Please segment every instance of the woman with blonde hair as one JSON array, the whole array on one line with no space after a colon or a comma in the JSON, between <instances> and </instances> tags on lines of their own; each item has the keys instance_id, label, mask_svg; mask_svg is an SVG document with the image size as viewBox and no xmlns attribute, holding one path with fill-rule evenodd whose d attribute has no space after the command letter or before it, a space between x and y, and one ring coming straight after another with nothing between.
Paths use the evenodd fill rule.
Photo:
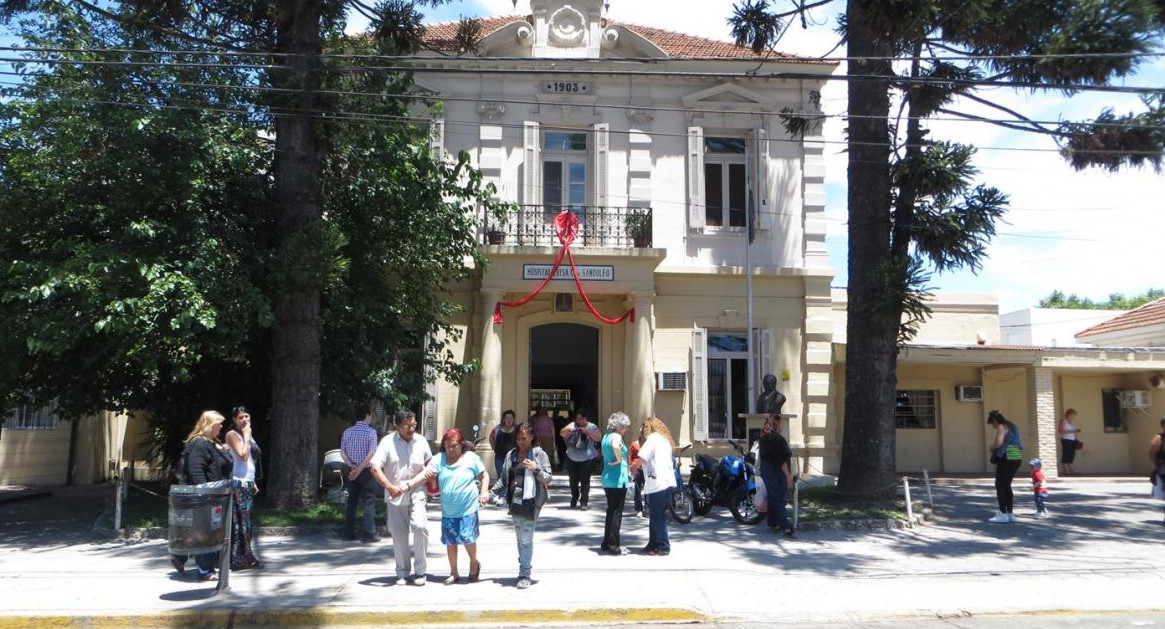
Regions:
<instances>
[{"instance_id":1,"label":"woman with blonde hair","mask_svg":"<svg viewBox=\"0 0 1165 629\"><path fill-rule=\"evenodd\" d=\"M666 508L675 487L675 470L673 460L675 442L663 421L654 416L645 420L643 431L645 439L639 453L639 457L633 465L634 469L643 471L645 479L644 492L646 496L649 519L649 542L643 549L644 554L663 556L670 554L670 544L666 516Z\"/></svg>"},{"instance_id":2,"label":"woman with blonde hair","mask_svg":"<svg viewBox=\"0 0 1165 629\"><path fill-rule=\"evenodd\" d=\"M217 411L209 410L203 412L185 441L185 447L180 459L177 472L180 485L196 485L228 479L231 468L231 460L223 450L224 446L218 437L226 417ZM214 577L219 553L206 553L195 556L199 580L208 580ZM172 555L170 561L179 574L183 574L187 557Z\"/></svg>"}]
</instances>

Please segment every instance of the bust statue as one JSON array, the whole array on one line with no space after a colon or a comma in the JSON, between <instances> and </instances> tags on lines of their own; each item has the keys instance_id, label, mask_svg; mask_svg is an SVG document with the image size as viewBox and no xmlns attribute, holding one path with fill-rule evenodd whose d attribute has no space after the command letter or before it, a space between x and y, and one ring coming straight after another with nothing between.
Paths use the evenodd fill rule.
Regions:
<instances>
[{"instance_id":1,"label":"bust statue","mask_svg":"<svg viewBox=\"0 0 1165 629\"><path fill-rule=\"evenodd\" d=\"M777 378L772 374L767 374L763 377L762 384L763 390L757 399L756 408L756 413L767 414L780 414L782 407L786 400L786 396L776 390L776 386Z\"/></svg>"}]
</instances>

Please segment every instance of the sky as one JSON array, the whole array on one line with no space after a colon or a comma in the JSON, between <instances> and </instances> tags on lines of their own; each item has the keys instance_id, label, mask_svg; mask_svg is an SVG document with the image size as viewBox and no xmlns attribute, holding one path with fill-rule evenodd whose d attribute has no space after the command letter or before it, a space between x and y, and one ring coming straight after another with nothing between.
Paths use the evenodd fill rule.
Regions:
<instances>
[{"instance_id":1,"label":"sky","mask_svg":"<svg viewBox=\"0 0 1165 629\"><path fill-rule=\"evenodd\" d=\"M980 148L975 161L980 171L979 182L998 187L1012 202L978 274L966 270L932 277L931 285L939 293L972 293L996 295L1003 313L1034 306L1055 289L1102 301L1115 291L1131 296L1165 284L1165 263L1161 241L1165 231L1165 178L1150 168L1126 169L1113 174L1097 170L1073 171L1060 157L1051 138L1006 130L989 124L942 120L930 122L932 137L972 143ZM607 17L617 21L645 25L721 40L731 40L726 20L734 0L687 0L677 12L677 0L610 0ZM978 94L1041 121L1078 120L1092 116L1107 106L1121 113L1140 110L1135 96L1093 93L1068 98L1060 94L993 89ZM827 145L827 212L830 228L827 242L836 275L834 286L846 286L846 159L840 144ZM810 56L825 55L836 44L835 15L842 2L814 10L809 28L791 27L777 46L782 52ZM464 0L426 11L426 22L454 20L459 17L528 14L529 0L485 0ZM1136 75L1116 84L1165 86L1165 57L1143 63ZM841 114L846 108L844 83L834 80L822 93L826 114ZM843 121L830 117L825 128L826 140L843 141ZM960 103L959 110L998 118L997 113L981 105Z\"/></svg>"}]
</instances>

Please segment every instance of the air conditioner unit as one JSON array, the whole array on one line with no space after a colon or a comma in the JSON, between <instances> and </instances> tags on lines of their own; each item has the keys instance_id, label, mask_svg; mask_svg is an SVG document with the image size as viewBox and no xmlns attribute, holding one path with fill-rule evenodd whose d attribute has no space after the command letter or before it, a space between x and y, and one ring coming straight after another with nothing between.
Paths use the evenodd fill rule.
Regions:
<instances>
[{"instance_id":1,"label":"air conditioner unit","mask_svg":"<svg viewBox=\"0 0 1165 629\"><path fill-rule=\"evenodd\" d=\"M966 402L983 402L983 387L980 385L958 385L956 388L956 400Z\"/></svg>"},{"instance_id":2,"label":"air conditioner unit","mask_svg":"<svg viewBox=\"0 0 1165 629\"><path fill-rule=\"evenodd\" d=\"M675 391L682 392L687 390L687 372L657 372L657 391Z\"/></svg>"},{"instance_id":3,"label":"air conditioner unit","mask_svg":"<svg viewBox=\"0 0 1165 629\"><path fill-rule=\"evenodd\" d=\"M1149 391L1122 391L1120 394L1120 403L1122 408L1148 408L1152 406L1152 398Z\"/></svg>"}]
</instances>

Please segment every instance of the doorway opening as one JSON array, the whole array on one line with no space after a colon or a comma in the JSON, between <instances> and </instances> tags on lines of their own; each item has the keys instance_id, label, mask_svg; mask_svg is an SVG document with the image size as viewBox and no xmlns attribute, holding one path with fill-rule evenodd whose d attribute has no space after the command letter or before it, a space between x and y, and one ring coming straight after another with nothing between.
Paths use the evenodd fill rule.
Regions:
<instances>
[{"instance_id":1,"label":"doorway opening","mask_svg":"<svg viewBox=\"0 0 1165 629\"><path fill-rule=\"evenodd\" d=\"M529 385L531 412L542 405L559 425L568 416L581 408L589 409L597 418L599 411L597 407L598 395L599 329L585 325L565 323L553 323L532 328L530 332Z\"/></svg>"}]
</instances>

